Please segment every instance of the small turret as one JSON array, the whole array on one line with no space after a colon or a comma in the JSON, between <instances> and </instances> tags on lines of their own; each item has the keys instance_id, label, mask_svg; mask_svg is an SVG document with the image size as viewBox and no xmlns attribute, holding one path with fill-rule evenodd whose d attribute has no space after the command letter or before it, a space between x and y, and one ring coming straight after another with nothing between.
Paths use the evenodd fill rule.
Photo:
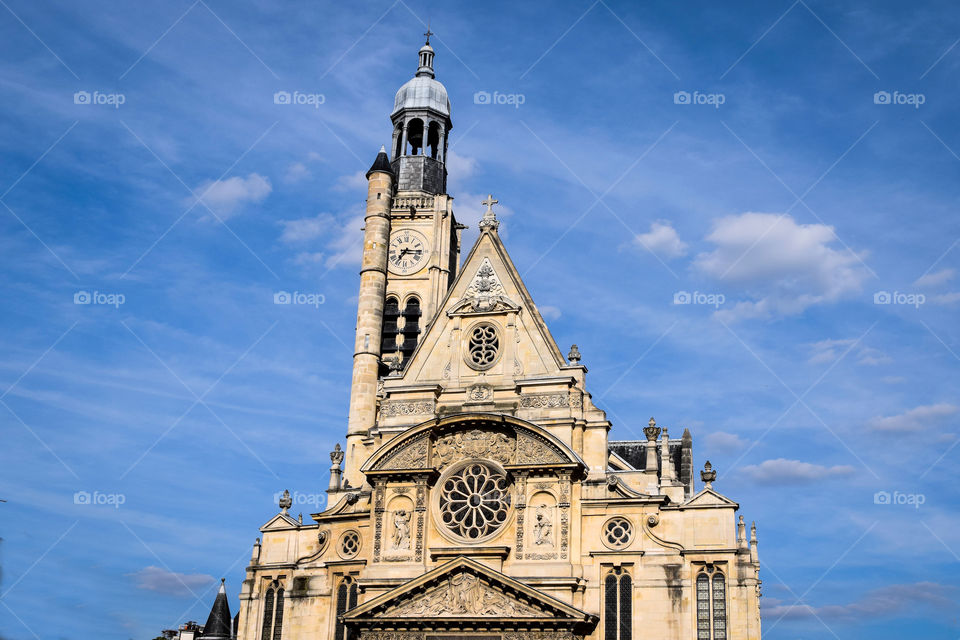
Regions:
<instances>
[{"instance_id":1,"label":"small turret","mask_svg":"<svg viewBox=\"0 0 960 640\"><path fill-rule=\"evenodd\" d=\"M225 578L222 578L219 590L201 636L201 640L232 640L232 617L230 613L228 600L225 589Z\"/></svg>"}]
</instances>

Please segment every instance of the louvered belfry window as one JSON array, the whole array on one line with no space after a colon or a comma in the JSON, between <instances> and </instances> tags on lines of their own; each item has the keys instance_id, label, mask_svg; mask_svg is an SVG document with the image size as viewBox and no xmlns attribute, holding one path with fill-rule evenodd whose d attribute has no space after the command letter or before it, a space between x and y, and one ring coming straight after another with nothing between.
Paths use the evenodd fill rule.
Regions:
<instances>
[{"instance_id":1,"label":"louvered belfry window","mask_svg":"<svg viewBox=\"0 0 960 640\"><path fill-rule=\"evenodd\" d=\"M621 569L613 568L606 574L604 581L604 640L632 640L632 580L629 573Z\"/></svg>"}]
</instances>

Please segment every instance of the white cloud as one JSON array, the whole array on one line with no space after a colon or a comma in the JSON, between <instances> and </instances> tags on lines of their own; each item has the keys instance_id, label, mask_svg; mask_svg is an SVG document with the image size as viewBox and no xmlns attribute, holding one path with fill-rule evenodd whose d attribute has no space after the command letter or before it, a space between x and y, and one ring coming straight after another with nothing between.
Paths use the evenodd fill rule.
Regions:
<instances>
[{"instance_id":1,"label":"white cloud","mask_svg":"<svg viewBox=\"0 0 960 640\"><path fill-rule=\"evenodd\" d=\"M872 619L881 616L894 616L906 611L914 611L918 605L925 605L952 610L956 604L952 601L956 587L929 582L887 585L869 592L858 600L847 604L813 607L809 605L783 604L783 600L764 603L772 606L763 606L762 612L765 618L810 618L815 617Z\"/></svg>"},{"instance_id":2,"label":"white cloud","mask_svg":"<svg viewBox=\"0 0 960 640\"><path fill-rule=\"evenodd\" d=\"M847 352L856 341L852 339L828 339L811 344L812 355L808 360L809 364L833 363ZM868 366L876 366L889 363L893 360L879 349L865 346L854 347L855 353L855 360L857 364Z\"/></svg>"},{"instance_id":3,"label":"white cloud","mask_svg":"<svg viewBox=\"0 0 960 640\"><path fill-rule=\"evenodd\" d=\"M296 162L289 165L289 166L284 177L284 181L291 184L297 183L310 177L312 172L301 162Z\"/></svg>"},{"instance_id":4,"label":"white cloud","mask_svg":"<svg viewBox=\"0 0 960 640\"><path fill-rule=\"evenodd\" d=\"M322 213L310 218L281 221L283 229L279 240L290 245L310 245L297 253L293 259L295 264L305 266L321 264L328 269L338 266L353 266L360 263L362 251L362 233L363 215L352 216L342 221L329 214ZM322 250L318 250L317 244L322 245Z\"/></svg>"},{"instance_id":5,"label":"white cloud","mask_svg":"<svg viewBox=\"0 0 960 640\"><path fill-rule=\"evenodd\" d=\"M649 232L636 235L634 241L637 245L663 257L674 258L687 254L688 245L682 241L669 221L658 220L651 223Z\"/></svg>"},{"instance_id":6,"label":"white cloud","mask_svg":"<svg viewBox=\"0 0 960 640\"><path fill-rule=\"evenodd\" d=\"M750 476L756 481L774 484L790 484L811 482L835 476L849 475L854 472L853 466L845 465L839 465L828 467L800 461L779 458L777 459L767 460L758 465L751 465L743 467L742 472Z\"/></svg>"},{"instance_id":7,"label":"white cloud","mask_svg":"<svg viewBox=\"0 0 960 640\"><path fill-rule=\"evenodd\" d=\"M448 151L445 163L448 173L448 182L455 186L459 186L461 181L464 181L470 178L475 174L477 167L477 159L459 154L452 150ZM455 191L452 187L449 191Z\"/></svg>"},{"instance_id":8,"label":"white cloud","mask_svg":"<svg viewBox=\"0 0 960 640\"><path fill-rule=\"evenodd\" d=\"M366 171L362 170L352 174L341 176L337 181L333 188L339 191L359 192L365 196L368 188L368 181L366 177Z\"/></svg>"},{"instance_id":9,"label":"white cloud","mask_svg":"<svg viewBox=\"0 0 960 640\"><path fill-rule=\"evenodd\" d=\"M198 589L210 584L216 580L212 576L204 574L185 574L173 572L156 566L149 566L132 574L127 574L134 578L137 584L137 588L154 591L170 595L184 596L191 595L192 590Z\"/></svg>"},{"instance_id":10,"label":"white cloud","mask_svg":"<svg viewBox=\"0 0 960 640\"><path fill-rule=\"evenodd\" d=\"M716 245L714 250L699 254L693 263L696 268L708 275L728 283L742 285L752 299L739 302L731 309L718 311L716 315L733 320L748 318L767 318L799 314L812 305L835 301L859 291L868 274L857 256L838 244L832 227L820 224L798 224L791 216L766 213L746 213L718 219L706 240Z\"/></svg>"},{"instance_id":11,"label":"white cloud","mask_svg":"<svg viewBox=\"0 0 960 640\"><path fill-rule=\"evenodd\" d=\"M560 309L554 306L548 305L538 305L537 309L544 318L548 320L555 320L561 317L562 313Z\"/></svg>"},{"instance_id":12,"label":"white cloud","mask_svg":"<svg viewBox=\"0 0 960 640\"><path fill-rule=\"evenodd\" d=\"M718 452L725 453L742 451L747 445L747 441L735 434L719 431L708 434L704 437L705 443L708 449L713 452Z\"/></svg>"},{"instance_id":13,"label":"white cloud","mask_svg":"<svg viewBox=\"0 0 960 640\"><path fill-rule=\"evenodd\" d=\"M877 416L871 419L868 424L874 430L888 432L913 432L922 430L930 427L943 419L953 415L960 411L960 407L958 407L944 402L932 405L922 405L909 410L901 414L884 417Z\"/></svg>"},{"instance_id":14,"label":"white cloud","mask_svg":"<svg viewBox=\"0 0 960 640\"><path fill-rule=\"evenodd\" d=\"M245 178L236 176L222 180L206 182L197 187L194 191L201 200L223 220L231 216L244 204L261 202L272 192L272 186L269 179L256 173L251 173ZM188 199L188 204L192 204L197 200L192 197Z\"/></svg>"},{"instance_id":15,"label":"white cloud","mask_svg":"<svg viewBox=\"0 0 960 640\"><path fill-rule=\"evenodd\" d=\"M287 243L299 243L314 240L330 233L336 226L335 218L331 214L321 213L314 217L281 221L283 228L280 240Z\"/></svg>"},{"instance_id":16,"label":"white cloud","mask_svg":"<svg viewBox=\"0 0 960 640\"><path fill-rule=\"evenodd\" d=\"M920 288L930 288L939 286L953 279L956 273L954 269L950 268L946 268L933 273L928 273L920 277L914 282L914 286Z\"/></svg>"}]
</instances>

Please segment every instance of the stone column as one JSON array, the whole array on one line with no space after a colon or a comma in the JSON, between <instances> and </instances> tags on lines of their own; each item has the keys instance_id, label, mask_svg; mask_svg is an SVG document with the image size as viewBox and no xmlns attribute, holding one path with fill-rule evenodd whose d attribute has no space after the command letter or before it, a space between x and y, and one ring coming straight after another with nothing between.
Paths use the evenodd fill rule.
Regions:
<instances>
[{"instance_id":1,"label":"stone column","mask_svg":"<svg viewBox=\"0 0 960 640\"><path fill-rule=\"evenodd\" d=\"M368 176L368 192L358 309L350 405L346 443L346 460L345 479L357 488L363 484L359 469L368 455L363 441L376 420L377 385L379 377L380 353L390 227L390 214L394 183L394 177L389 171L372 169Z\"/></svg>"}]
</instances>

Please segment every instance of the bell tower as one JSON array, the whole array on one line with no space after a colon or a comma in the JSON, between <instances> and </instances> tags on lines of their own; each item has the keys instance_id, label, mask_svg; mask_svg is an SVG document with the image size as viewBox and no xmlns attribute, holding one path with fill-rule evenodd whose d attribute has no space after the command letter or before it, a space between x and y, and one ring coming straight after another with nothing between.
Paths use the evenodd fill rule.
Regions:
<instances>
[{"instance_id":1,"label":"bell tower","mask_svg":"<svg viewBox=\"0 0 960 640\"><path fill-rule=\"evenodd\" d=\"M433 68L434 53L428 28L426 44L419 50L417 74L397 91L391 118L394 127L390 155L383 146L366 176L368 181L360 291L359 295L344 482L363 483L358 469L371 451L370 431L376 424L378 383L384 378L401 374L458 273L462 228L453 215L453 198L446 193L446 155L449 131L453 128L446 88L436 80Z\"/></svg>"},{"instance_id":2,"label":"bell tower","mask_svg":"<svg viewBox=\"0 0 960 640\"><path fill-rule=\"evenodd\" d=\"M425 327L431 322L456 273L459 262L461 226L453 215L452 198L446 192L447 176L446 163L449 135L452 128L449 99L445 87L436 79L433 66L435 53L429 42L432 33L428 30L425 43L418 52L418 67L415 75L398 90L390 117L393 125L390 166L396 178L396 190L390 213L391 230L388 248L386 291L381 341L382 377L399 373L411 356Z\"/></svg>"}]
</instances>

